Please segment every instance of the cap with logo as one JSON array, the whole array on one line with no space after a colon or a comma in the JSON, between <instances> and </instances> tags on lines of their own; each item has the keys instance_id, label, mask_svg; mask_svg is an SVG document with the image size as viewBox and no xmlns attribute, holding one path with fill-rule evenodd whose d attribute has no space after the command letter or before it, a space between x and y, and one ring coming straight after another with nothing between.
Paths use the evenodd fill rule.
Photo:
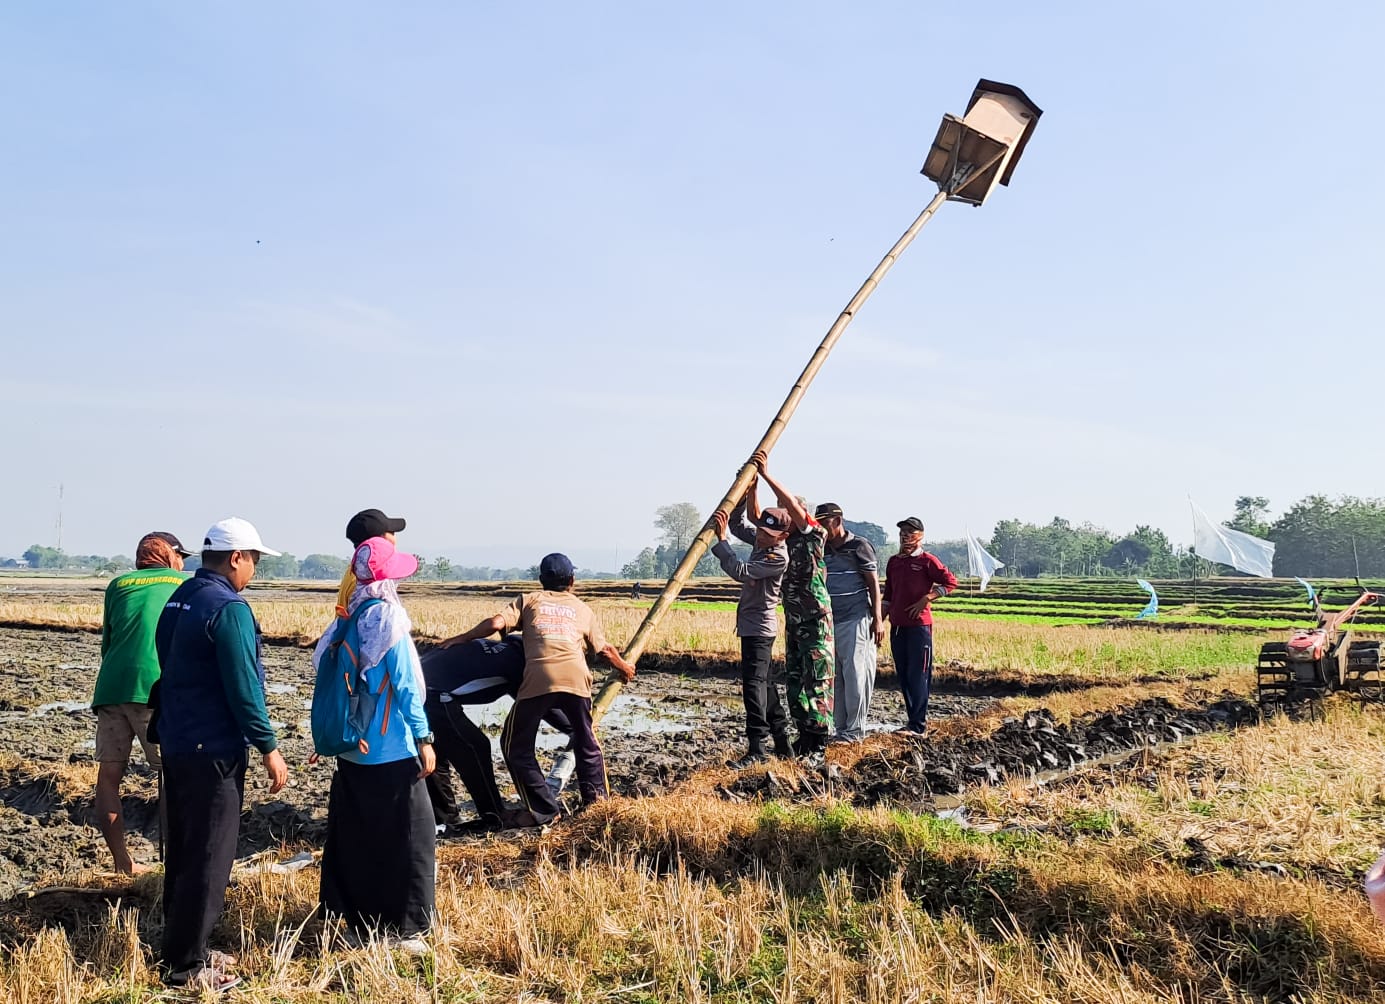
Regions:
<instances>
[{"instance_id":1,"label":"cap with logo","mask_svg":"<svg viewBox=\"0 0 1385 1004\"><path fill-rule=\"evenodd\" d=\"M843 518L843 511L839 504L829 502L825 502L817 505L814 515L815 519L820 519L834 517L839 518Z\"/></svg>"},{"instance_id":2,"label":"cap with logo","mask_svg":"<svg viewBox=\"0 0 1385 1004\"><path fill-rule=\"evenodd\" d=\"M267 556L280 556L281 552L269 548L264 545L257 530L250 522L238 517L230 517L214 524L206 533L202 547L204 551L222 552L241 551L254 551Z\"/></svg>"},{"instance_id":3,"label":"cap with logo","mask_svg":"<svg viewBox=\"0 0 1385 1004\"><path fill-rule=\"evenodd\" d=\"M346 536L356 548L369 539L382 536L386 533L397 533L403 531L406 525L405 519L387 516L383 511L377 508L371 508L360 511L349 520L346 529Z\"/></svg>"},{"instance_id":4,"label":"cap with logo","mask_svg":"<svg viewBox=\"0 0 1385 1004\"><path fill-rule=\"evenodd\" d=\"M368 582L384 580L400 580L416 574L419 564L418 559L415 555L397 550L394 544L381 535L364 540L353 553L352 570L358 582Z\"/></svg>"},{"instance_id":5,"label":"cap with logo","mask_svg":"<svg viewBox=\"0 0 1385 1004\"><path fill-rule=\"evenodd\" d=\"M912 516L897 522L897 527L903 530L919 532L924 532L924 524L917 516Z\"/></svg>"},{"instance_id":6,"label":"cap with logo","mask_svg":"<svg viewBox=\"0 0 1385 1004\"><path fill-rule=\"evenodd\" d=\"M792 520L788 511L783 508L769 508L762 511L760 518L756 522L756 526L769 531L779 533L788 533L792 528Z\"/></svg>"}]
</instances>

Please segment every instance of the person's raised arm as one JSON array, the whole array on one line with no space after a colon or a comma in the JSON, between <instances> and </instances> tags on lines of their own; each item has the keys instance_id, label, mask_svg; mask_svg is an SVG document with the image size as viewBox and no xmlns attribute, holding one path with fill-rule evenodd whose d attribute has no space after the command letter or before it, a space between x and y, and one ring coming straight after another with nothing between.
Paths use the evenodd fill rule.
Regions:
<instances>
[{"instance_id":1,"label":"person's raised arm","mask_svg":"<svg viewBox=\"0 0 1385 1004\"><path fill-rule=\"evenodd\" d=\"M503 634L520 623L524 596L516 597L502 612L482 620L470 630L447 639L441 643L441 648L449 648L453 646L488 637L493 634Z\"/></svg>"},{"instance_id":2,"label":"person's raised arm","mask_svg":"<svg viewBox=\"0 0 1385 1004\"><path fill-rule=\"evenodd\" d=\"M734 580L743 584L757 579L776 578L783 574L786 564L780 551L771 549L761 553L753 552L750 561L742 561L726 540L726 516L718 511L713 514L713 523L719 539L712 549L712 553L718 560L723 571Z\"/></svg>"},{"instance_id":3,"label":"person's raised arm","mask_svg":"<svg viewBox=\"0 0 1385 1004\"><path fill-rule=\"evenodd\" d=\"M499 633L503 633L506 628L505 620L500 614L481 620L477 625L467 631L444 640L439 647L446 648L483 638Z\"/></svg>"},{"instance_id":4,"label":"person's raised arm","mask_svg":"<svg viewBox=\"0 0 1385 1004\"><path fill-rule=\"evenodd\" d=\"M758 505L752 515L749 511L749 503L748 496L743 496L741 500L732 511L728 521L730 532L743 542L754 546L756 539L756 527L754 522L759 516ZM721 538L725 540L725 534L720 534Z\"/></svg>"},{"instance_id":5,"label":"person's raised arm","mask_svg":"<svg viewBox=\"0 0 1385 1004\"><path fill-rule=\"evenodd\" d=\"M759 459L757 464L766 483L776 494L779 504L788 511L796 529L801 531L817 524L800 501L769 474L765 467L765 460ZM756 457L763 457L758 452Z\"/></svg>"},{"instance_id":6,"label":"person's raised arm","mask_svg":"<svg viewBox=\"0 0 1385 1004\"><path fill-rule=\"evenodd\" d=\"M752 525L760 518L761 510L758 500L758 476L751 480L747 488L744 498L745 512Z\"/></svg>"}]
</instances>

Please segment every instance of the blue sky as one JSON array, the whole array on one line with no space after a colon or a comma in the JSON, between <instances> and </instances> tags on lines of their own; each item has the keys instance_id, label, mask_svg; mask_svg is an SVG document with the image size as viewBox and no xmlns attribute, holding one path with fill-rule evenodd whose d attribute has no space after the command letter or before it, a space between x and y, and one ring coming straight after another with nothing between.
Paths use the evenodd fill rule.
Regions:
<instances>
[{"instance_id":1,"label":"blue sky","mask_svg":"<svg viewBox=\"0 0 1385 1004\"><path fill-rule=\"evenodd\" d=\"M1379 436L1345 434L1355 418L1378 425L1385 348L1377 318L1385 218L1375 69L1385 16L1381 5L1193 4L997 4L948 12L926 4L91 4L8 6L0 10L1 428L0 555L54 540L57 486L64 485L64 547L71 552L124 552L155 526L195 539L217 517L239 513L283 550L344 552L344 520L363 505L405 514L413 548L468 563L521 563L560 548L592 567L609 567L654 539L654 508L672 501L714 505L832 320L933 191L917 171L943 112L961 113L978 76L1019 84L1046 111L1013 181L981 209L946 205L860 313L781 441L772 466L794 490L880 524L918 513L936 538L989 530L997 518L1090 520L1119 531L1150 522L1187 541L1187 494L1221 518L1239 493L1268 495L1276 512L1311 491L1385 496Z\"/></svg>"}]
</instances>

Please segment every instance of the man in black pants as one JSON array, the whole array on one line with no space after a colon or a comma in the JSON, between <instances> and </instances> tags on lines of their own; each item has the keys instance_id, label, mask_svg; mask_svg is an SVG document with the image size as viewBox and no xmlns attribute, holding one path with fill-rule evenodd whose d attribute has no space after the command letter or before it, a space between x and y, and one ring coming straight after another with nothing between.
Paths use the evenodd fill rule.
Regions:
<instances>
[{"instance_id":1,"label":"man in black pants","mask_svg":"<svg viewBox=\"0 0 1385 1004\"><path fill-rule=\"evenodd\" d=\"M154 640L161 670L153 727L162 746L168 826L163 897L164 921L162 956L166 984L221 993L240 981L229 970L235 959L209 949L210 935L224 905L224 897L236 851L247 764L247 744L261 753L273 795L283 788L289 774L267 714L259 626L241 593L252 577L261 554L279 555L264 547L253 525L234 517L215 524L204 538L201 569L175 590L159 619Z\"/></svg>"},{"instance_id":2,"label":"man in black pants","mask_svg":"<svg viewBox=\"0 0 1385 1004\"><path fill-rule=\"evenodd\" d=\"M463 832L496 832L506 825L505 805L496 784L490 739L467 715L464 707L489 704L503 696L515 697L521 685L525 665L522 634L512 633L499 641L484 639L428 650L421 658L427 691L425 710L435 736L438 767L426 780L438 825L456 823L457 806L449 765L455 766L476 808L478 818L456 827ZM561 710L553 709L544 720L569 737L573 727Z\"/></svg>"},{"instance_id":3,"label":"man in black pants","mask_svg":"<svg viewBox=\"0 0 1385 1004\"><path fill-rule=\"evenodd\" d=\"M606 639L594 611L573 594L574 566L564 554L545 555L538 568L542 591L520 595L503 611L444 644L461 644L518 627L523 635L525 669L515 705L502 730L502 751L527 815L524 824L545 825L558 817L562 809L538 764L534 744L540 722L555 710L562 711L572 724L571 747L576 759L578 783L585 804L608 794L603 754L594 734L591 712L592 678L586 656L602 656L629 682L636 671Z\"/></svg>"},{"instance_id":4,"label":"man in black pants","mask_svg":"<svg viewBox=\"0 0 1385 1004\"><path fill-rule=\"evenodd\" d=\"M787 510L774 508L760 512L756 497L756 484L754 480L729 519L719 510L712 516L719 540L711 549L725 572L742 585L737 611L737 633L741 641L743 696L746 713L747 754L729 765L740 769L769 759L766 744L772 735L775 754L786 759L793 755L788 735L788 717L776 684L771 680L771 654L778 627L776 609L780 601L782 580L789 557L785 541L792 524ZM728 523L732 533L754 548L746 561L742 561L727 540Z\"/></svg>"}]
</instances>

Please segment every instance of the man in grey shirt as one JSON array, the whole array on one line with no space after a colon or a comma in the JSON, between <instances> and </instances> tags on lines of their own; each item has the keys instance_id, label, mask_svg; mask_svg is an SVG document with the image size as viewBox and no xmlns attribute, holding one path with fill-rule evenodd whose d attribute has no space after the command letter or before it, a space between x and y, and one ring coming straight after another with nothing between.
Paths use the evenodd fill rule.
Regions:
<instances>
[{"instance_id":1,"label":"man in grey shirt","mask_svg":"<svg viewBox=\"0 0 1385 1004\"><path fill-rule=\"evenodd\" d=\"M881 592L876 554L870 542L848 531L844 525L842 508L834 503L823 503L816 508L815 517L827 531L826 562L828 594L831 600L835 642L835 685L833 715L837 739L855 742L863 738L872 697L877 665L877 648L884 638L884 623L881 612Z\"/></svg>"},{"instance_id":2,"label":"man in grey shirt","mask_svg":"<svg viewBox=\"0 0 1385 1004\"><path fill-rule=\"evenodd\" d=\"M742 585L736 616L736 630L741 642L741 662L748 748L745 756L730 765L739 768L768 760L767 742L772 736L775 754L785 758L793 756L788 734L788 717L778 689L771 678L771 654L778 627L776 609L780 601L782 579L788 559L785 541L792 524L788 512L777 508L760 511L756 497L756 482L752 482L743 498L729 518L718 509L713 518L719 540L711 549L725 573ZM747 560L742 561L727 540L728 525L735 536L754 547Z\"/></svg>"}]
</instances>

